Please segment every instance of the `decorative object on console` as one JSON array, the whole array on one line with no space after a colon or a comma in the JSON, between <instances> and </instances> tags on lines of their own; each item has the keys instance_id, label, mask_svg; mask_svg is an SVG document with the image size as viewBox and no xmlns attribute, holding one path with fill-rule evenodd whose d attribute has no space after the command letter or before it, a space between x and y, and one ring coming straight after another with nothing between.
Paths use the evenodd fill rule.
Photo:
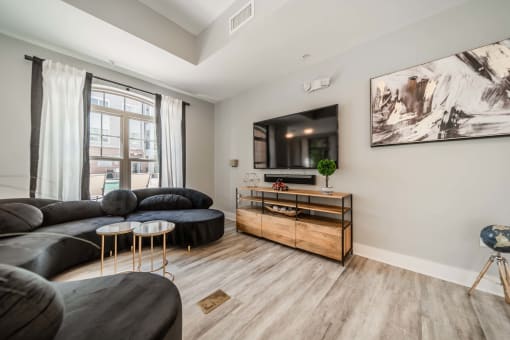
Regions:
<instances>
[{"instance_id":1,"label":"decorative object on console","mask_svg":"<svg viewBox=\"0 0 510 340\"><path fill-rule=\"evenodd\" d=\"M456 54L452 56L371 79L371 147L379 146L453 140L458 139L503 136L510 136L510 102L507 95L510 90L510 39L502 41Z\"/></svg>"},{"instance_id":2,"label":"decorative object on console","mask_svg":"<svg viewBox=\"0 0 510 340\"><path fill-rule=\"evenodd\" d=\"M280 191L288 191L289 189L289 188L283 181L283 179L279 178L272 186L273 190Z\"/></svg>"},{"instance_id":3,"label":"decorative object on console","mask_svg":"<svg viewBox=\"0 0 510 340\"><path fill-rule=\"evenodd\" d=\"M244 177L243 180L244 185L250 187L257 187L260 182L260 178L259 177L256 173L252 172L247 172Z\"/></svg>"},{"instance_id":4,"label":"decorative object on console","mask_svg":"<svg viewBox=\"0 0 510 340\"><path fill-rule=\"evenodd\" d=\"M290 217L294 217L298 215L302 212L302 210L289 207L283 207L276 205L265 205L264 207L268 210L272 212L285 215Z\"/></svg>"},{"instance_id":5,"label":"decorative object on console","mask_svg":"<svg viewBox=\"0 0 510 340\"><path fill-rule=\"evenodd\" d=\"M321 188L322 191L326 193L331 193L333 192L333 188L329 186L329 176L331 176L336 170L337 169L336 164L333 160L327 159L323 159L318 162L317 170L321 175L325 176L325 186Z\"/></svg>"}]
</instances>

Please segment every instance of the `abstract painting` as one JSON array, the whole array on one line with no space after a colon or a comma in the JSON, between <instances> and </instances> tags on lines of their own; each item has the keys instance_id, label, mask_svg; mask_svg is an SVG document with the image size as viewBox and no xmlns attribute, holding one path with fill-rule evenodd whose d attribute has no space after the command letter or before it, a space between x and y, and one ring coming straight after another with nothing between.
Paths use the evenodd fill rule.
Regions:
<instances>
[{"instance_id":1,"label":"abstract painting","mask_svg":"<svg viewBox=\"0 0 510 340\"><path fill-rule=\"evenodd\" d=\"M510 38L499 42L463 52L452 56L371 79L371 146L379 146L427 142L510 135Z\"/></svg>"}]
</instances>

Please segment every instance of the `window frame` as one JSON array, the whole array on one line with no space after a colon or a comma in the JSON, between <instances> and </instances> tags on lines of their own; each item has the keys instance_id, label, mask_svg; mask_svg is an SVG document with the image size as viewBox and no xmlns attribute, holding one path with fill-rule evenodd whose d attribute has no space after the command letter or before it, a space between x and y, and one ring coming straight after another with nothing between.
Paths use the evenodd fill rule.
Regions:
<instances>
[{"instance_id":1,"label":"window frame","mask_svg":"<svg viewBox=\"0 0 510 340\"><path fill-rule=\"evenodd\" d=\"M101 156L89 156L89 161L118 161L120 165L119 173L120 177L119 182L119 188L124 189L131 189L131 170L133 162L141 162L154 163L158 164L159 161L157 157L158 153L156 149L155 158L146 158L130 157L129 142L131 139L129 136L129 120L136 120L148 123L153 123L156 130L155 100L139 95L134 94L123 90L99 85L92 85L92 92L103 92L103 105L105 105L105 93L121 96L123 97L123 110L97 105L91 103L90 112L93 113L106 114L120 118L120 157L110 156L103 156L102 143L103 133L102 129L103 119L101 115L101 133L92 135L99 135L101 142ZM126 98L138 101L142 103L142 113L134 113L129 111L125 111L126 107ZM153 106L153 116L143 114L144 111L143 104ZM157 134L155 140L157 149ZM91 133L89 131L89 143Z\"/></svg>"}]
</instances>

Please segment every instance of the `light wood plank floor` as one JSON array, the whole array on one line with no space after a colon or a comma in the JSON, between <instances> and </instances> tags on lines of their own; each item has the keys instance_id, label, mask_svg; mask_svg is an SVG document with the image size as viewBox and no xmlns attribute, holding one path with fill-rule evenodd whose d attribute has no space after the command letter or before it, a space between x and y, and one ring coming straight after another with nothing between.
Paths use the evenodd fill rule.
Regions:
<instances>
[{"instance_id":1,"label":"light wood plank floor","mask_svg":"<svg viewBox=\"0 0 510 340\"><path fill-rule=\"evenodd\" d=\"M194 249L189 253L185 250L169 248L170 271L175 274L175 282L181 293L183 304L183 339L189 339L440 339L506 339L510 337L510 307L499 297L479 292L469 298L464 287L356 256L348 262L345 271L339 263L236 232L233 222L227 222L225 236L214 244ZM232 298L206 316L195 303L220 288ZM55 278L56 281L74 280L99 276L99 261L74 269ZM123 252L119 259L119 270L131 270L131 255ZM106 263L106 274L112 273L113 261L110 257ZM149 265L149 251L144 251L144 264ZM161 256L161 251L157 250L154 255ZM157 259L155 265L161 264Z\"/></svg>"}]
</instances>

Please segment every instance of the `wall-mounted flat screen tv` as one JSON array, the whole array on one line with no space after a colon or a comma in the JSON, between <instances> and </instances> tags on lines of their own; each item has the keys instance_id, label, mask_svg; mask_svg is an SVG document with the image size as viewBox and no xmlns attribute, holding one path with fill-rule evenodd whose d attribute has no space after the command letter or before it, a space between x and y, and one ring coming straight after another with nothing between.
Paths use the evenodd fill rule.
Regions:
<instances>
[{"instance_id":1,"label":"wall-mounted flat screen tv","mask_svg":"<svg viewBox=\"0 0 510 340\"><path fill-rule=\"evenodd\" d=\"M254 123L253 128L254 169L307 169L316 168L318 161L326 158L331 159L338 163L339 146L338 129L338 105L334 105L289 115Z\"/></svg>"}]
</instances>

